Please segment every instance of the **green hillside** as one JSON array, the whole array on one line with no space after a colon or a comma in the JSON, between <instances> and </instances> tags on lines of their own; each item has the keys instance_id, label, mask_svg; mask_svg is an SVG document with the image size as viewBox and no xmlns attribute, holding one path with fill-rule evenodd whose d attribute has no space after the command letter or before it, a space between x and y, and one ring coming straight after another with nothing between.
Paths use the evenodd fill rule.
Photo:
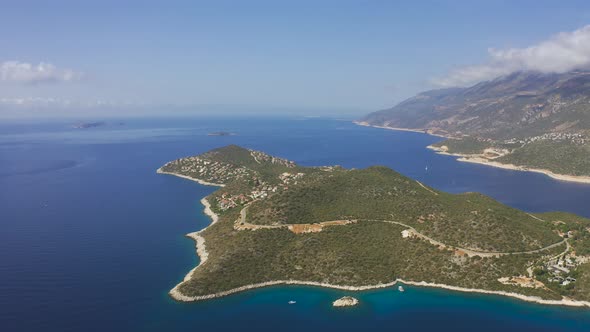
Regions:
<instances>
[{"instance_id":1,"label":"green hillside","mask_svg":"<svg viewBox=\"0 0 590 332\"><path fill-rule=\"evenodd\" d=\"M199 156L179 159L163 167L168 172L189 176L197 174L208 176L207 181L223 179L225 185L207 198L220 220L200 233L205 239L208 260L177 287L181 293L188 296L208 295L256 283L288 279L357 286L387 283L399 278L411 281L423 281L472 288L511 291L555 300L564 295L579 299L588 299L587 287L578 287L577 281L567 288L558 284L531 288L500 282L501 278L530 275L530 282L550 284L552 257L579 258L570 274L588 281L586 264L582 260L590 251L590 221L570 214L554 213L532 215L506 206L488 197L477 193L451 194L429 188L386 167L376 166L358 170L349 170L338 167L306 168L284 159L273 157L261 152L231 146L211 151ZM538 278L532 275L533 269L539 273Z\"/></svg>"}]
</instances>

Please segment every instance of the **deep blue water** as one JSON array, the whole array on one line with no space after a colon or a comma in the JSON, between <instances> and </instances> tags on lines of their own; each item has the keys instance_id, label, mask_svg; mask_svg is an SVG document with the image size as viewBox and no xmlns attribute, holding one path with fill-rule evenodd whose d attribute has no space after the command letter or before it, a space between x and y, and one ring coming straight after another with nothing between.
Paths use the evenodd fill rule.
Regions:
<instances>
[{"instance_id":1,"label":"deep blue water","mask_svg":"<svg viewBox=\"0 0 590 332\"><path fill-rule=\"evenodd\" d=\"M308 287L275 287L251 291L212 301L188 304L174 302L166 294L198 262L192 241L183 235L205 227L209 222L198 200L215 189L170 176L156 175L155 170L167 161L232 143L261 150L294 160L303 165L338 165L360 168L376 164L385 165L436 188L452 192L480 191L510 205L530 211L564 210L590 217L590 186L556 181L540 174L511 171L458 162L451 157L437 155L424 147L440 138L415 133L390 131L356 126L347 121L315 118L253 119L196 118L192 119L127 119L124 126L113 123L103 127L80 130L70 129L67 122L54 121L42 124L20 123L0 123L0 331L7 331L223 331L227 330L292 331L360 330L365 331L428 331L433 330L472 331L586 331L590 330L590 310L543 306L506 298L410 287L403 294L391 289L354 293L362 302L356 309L334 310L331 301L349 292ZM206 133L221 130L237 132L238 136L210 137ZM286 305L291 299L297 300L297 305Z\"/></svg>"}]
</instances>

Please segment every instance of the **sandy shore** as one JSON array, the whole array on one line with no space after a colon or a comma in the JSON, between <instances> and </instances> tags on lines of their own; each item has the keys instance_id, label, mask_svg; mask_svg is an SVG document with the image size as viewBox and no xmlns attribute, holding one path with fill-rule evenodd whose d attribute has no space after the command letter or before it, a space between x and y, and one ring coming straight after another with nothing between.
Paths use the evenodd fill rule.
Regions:
<instances>
[{"instance_id":1,"label":"sandy shore","mask_svg":"<svg viewBox=\"0 0 590 332\"><path fill-rule=\"evenodd\" d=\"M162 168L158 168L156 172L156 173L161 174L166 174L176 176L185 179L197 182L200 184L210 186L216 186L223 187L226 185L222 184L214 183L205 181L200 179L194 178L176 173L163 171Z\"/></svg>"},{"instance_id":2,"label":"sandy shore","mask_svg":"<svg viewBox=\"0 0 590 332\"><path fill-rule=\"evenodd\" d=\"M530 168L511 164L507 164L491 161L483 158L471 157L461 157L456 160L463 162L467 162L485 165L500 168L512 170L532 172L540 173L548 176L557 180L564 181L581 183L590 184L590 176L577 176L558 174L548 170L542 169Z\"/></svg>"},{"instance_id":3,"label":"sandy shore","mask_svg":"<svg viewBox=\"0 0 590 332\"><path fill-rule=\"evenodd\" d=\"M435 146L428 146L428 148L437 152L438 154L459 157L456 161L474 163L494 167L511 170L531 172L541 173L557 180L564 181L581 183L590 184L590 176L578 176L558 174L548 170L525 167L512 164L508 164L497 162L484 158L472 155L455 153L450 153Z\"/></svg>"},{"instance_id":4,"label":"sandy shore","mask_svg":"<svg viewBox=\"0 0 590 332\"><path fill-rule=\"evenodd\" d=\"M370 125L369 123L365 122L357 121L353 121L353 123L357 124L357 125L376 128L392 130L399 131L405 131L414 132L431 135L434 136L447 138L446 136L439 134L434 133L430 130L426 129L419 129L401 128L385 126Z\"/></svg>"},{"instance_id":5,"label":"sandy shore","mask_svg":"<svg viewBox=\"0 0 590 332\"><path fill-rule=\"evenodd\" d=\"M512 170L541 173L548 176L556 180L589 184L590 184L590 176L578 176L559 174L553 172L549 170L543 169L532 168L510 164L506 164L488 160L484 158L471 156L471 155L455 153L449 153L441 150L437 147L433 146L426 147L433 150L439 154L460 157L456 160L463 162L469 162L494 167ZM358 125L391 130L417 132L445 138L452 138L442 135L433 133L424 129L416 129L398 128L392 127L371 125L365 122L354 121L354 123Z\"/></svg>"}]
</instances>

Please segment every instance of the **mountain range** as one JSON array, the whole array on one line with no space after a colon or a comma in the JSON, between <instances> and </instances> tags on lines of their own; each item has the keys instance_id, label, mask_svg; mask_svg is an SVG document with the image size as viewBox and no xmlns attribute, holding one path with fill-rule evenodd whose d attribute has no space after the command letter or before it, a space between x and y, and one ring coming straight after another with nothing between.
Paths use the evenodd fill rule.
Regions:
<instances>
[{"instance_id":1,"label":"mountain range","mask_svg":"<svg viewBox=\"0 0 590 332\"><path fill-rule=\"evenodd\" d=\"M581 176L590 176L590 99L590 71L577 70L564 73L517 72L488 81L482 82L470 87L440 89L423 92L390 108L372 113L357 121L358 124L396 129L412 129L440 135L450 139L432 147L442 152L475 158L482 162L489 161L518 167L545 170L558 174Z\"/></svg>"}]
</instances>

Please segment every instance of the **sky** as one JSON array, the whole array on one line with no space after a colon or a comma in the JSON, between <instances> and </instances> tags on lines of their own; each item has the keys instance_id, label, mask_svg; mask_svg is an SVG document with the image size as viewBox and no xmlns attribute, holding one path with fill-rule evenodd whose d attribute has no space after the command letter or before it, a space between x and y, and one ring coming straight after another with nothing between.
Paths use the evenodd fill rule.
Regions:
<instances>
[{"instance_id":1,"label":"sky","mask_svg":"<svg viewBox=\"0 0 590 332\"><path fill-rule=\"evenodd\" d=\"M47 117L68 115L81 117L131 113L165 115L179 112L193 114L226 112L296 113L308 115L337 114L362 114L389 107L424 90L453 86L465 86L518 70L560 72L590 66L590 1L451 1L254 1L53 1L1 0L0 8L0 117Z\"/></svg>"}]
</instances>

